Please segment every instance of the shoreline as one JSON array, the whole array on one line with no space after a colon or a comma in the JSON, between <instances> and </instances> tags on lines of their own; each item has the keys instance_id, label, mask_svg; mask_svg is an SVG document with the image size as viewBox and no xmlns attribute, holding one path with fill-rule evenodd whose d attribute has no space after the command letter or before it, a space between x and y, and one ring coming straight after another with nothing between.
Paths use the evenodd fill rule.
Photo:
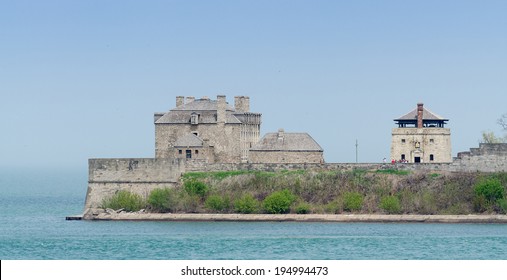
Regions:
<instances>
[{"instance_id":1,"label":"shoreline","mask_svg":"<svg viewBox=\"0 0 507 280\"><path fill-rule=\"evenodd\" d=\"M507 215L394 215L372 214L307 214L303 215L295 214L282 214L278 215L270 214L194 214L182 213L178 214L170 213L131 213L122 212L118 213L101 213L97 215L85 215L82 220L97 221L137 221L196 222L322 222L345 223L486 223L507 224Z\"/></svg>"}]
</instances>

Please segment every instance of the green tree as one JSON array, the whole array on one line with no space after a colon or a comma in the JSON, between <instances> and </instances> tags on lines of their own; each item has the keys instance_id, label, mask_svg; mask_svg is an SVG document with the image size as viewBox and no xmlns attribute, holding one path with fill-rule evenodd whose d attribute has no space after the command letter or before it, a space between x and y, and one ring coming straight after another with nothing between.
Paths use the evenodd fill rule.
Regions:
<instances>
[{"instance_id":1,"label":"green tree","mask_svg":"<svg viewBox=\"0 0 507 280\"><path fill-rule=\"evenodd\" d=\"M479 142L484 143L490 144L499 143L504 143L506 139L504 137L500 137L495 135L494 132L488 131L484 131L486 132L482 132L482 140Z\"/></svg>"},{"instance_id":2,"label":"green tree","mask_svg":"<svg viewBox=\"0 0 507 280\"><path fill-rule=\"evenodd\" d=\"M208 186L204 183L200 181L193 179L189 180L184 183L184 188L187 193L192 196L199 196L200 198L204 198L208 192L209 190Z\"/></svg>"},{"instance_id":3,"label":"green tree","mask_svg":"<svg viewBox=\"0 0 507 280\"><path fill-rule=\"evenodd\" d=\"M252 194L246 194L240 198L235 201L234 206L236 212L244 214L249 214L257 212L259 208L259 201L254 198Z\"/></svg>"},{"instance_id":4,"label":"green tree","mask_svg":"<svg viewBox=\"0 0 507 280\"><path fill-rule=\"evenodd\" d=\"M352 212L361 210L363 206L363 195L357 192L348 192L343 195L343 207L345 211L350 211Z\"/></svg>"},{"instance_id":5,"label":"green tree","mask_svg":"<svg viewBox=\"0 0 507 280\"><path fill-rule=\"evenodd\" d=\"M386 196L381 199L380 204L380 208L390 214L397 214L401 213L401 206L399 198L395 196Z\"/></svg>"},{"instance_id":6,"label":"green tree","mask_svg":"<svg viewBox=\"0 0 507 280\"><path fill-rule=\"evenodd\" d=\"M264 203L264 208L268 213L273 214L284 214L289 212L291 205L295 202L296 198L289 190L285 189L284 190L275 192L265 198Z\"/></svg>"},{"instance_id":7,"label":"green tree","mask_svg":"<svg viewBox=\"0 0 507 280\"><path fill-rule=\"evenodd\" d=\"M177 200L176 193L174 189L165 188L163 189L154 189L150 194L147 200L147 202L151 209L157 212L169 212L174 210L177 204Z\"/></svg>"}]
</instances>

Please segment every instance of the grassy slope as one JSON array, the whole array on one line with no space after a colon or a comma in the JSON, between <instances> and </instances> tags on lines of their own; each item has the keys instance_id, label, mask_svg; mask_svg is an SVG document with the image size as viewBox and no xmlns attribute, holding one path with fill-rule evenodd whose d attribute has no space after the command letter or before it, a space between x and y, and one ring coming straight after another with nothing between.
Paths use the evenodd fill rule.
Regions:
<instances>
[{"instance_id":1,"label":"grassy slope","mask_svg":"<svg viewBox=\"0 0 507 280\"><path fill-rule=\"evenodd\" d=\"M234 201L248 193L260 202L273 192L285 189L289 190L299 198L292 206L291 212L296 212L298 205L305 204L309 206L311 213L342 213L346 212L365 213L443 214L467 214L476 213L478 208L474 206L474 185L480 180L491 177L499 178L503 186L507 186L507 173L492 174L472 173L410 173L406 171L386 170L371 171L359 170L348 172L325 171L319 172L299 170L301 171L269 172L239 171L227 172L186 173L183 177L183 181L196 180L206 183L209 187L208 196L217 196L226 198L227 207L219 211L225 213L234 212ZM361 195L362 201L358 210L349 210L350 193L357 193ZM217 212L212 209L206 208L203 203L203 207L197 206L194 212ZM503 212L497 206L491 205L485 212ZM392 205L392 200L397 201L398 205ZM386 199L386 197L396 197L393 199ZM262 213L262 207L257 211Z\"/></svg>"}]
</instances>

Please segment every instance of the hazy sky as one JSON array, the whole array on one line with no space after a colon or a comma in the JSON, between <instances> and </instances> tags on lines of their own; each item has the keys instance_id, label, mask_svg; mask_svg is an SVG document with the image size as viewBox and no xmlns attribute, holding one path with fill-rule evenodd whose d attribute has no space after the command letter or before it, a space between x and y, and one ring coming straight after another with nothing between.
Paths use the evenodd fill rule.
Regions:
<instances>
[{"instance_id":1,"label":"hazy sky","mask_svg":"<svg viewBox=\"0 0 507 280\"><path fill-rule=\"evenodd\" d=\"M391 128L395 127L393 120L415 108L417 102L424 102L427 108L449 119L452 136L453 154L477 146L483 130L502 133L496 121L507 109L507 1L297 1L293 0L281 1L102 1L44 1L0 0L0 166L71 166L86 168L88 158L124 157L154 157L153 113L174 108L176 95L201 97L225 94L231 104L235 95L250 95L252 111L263 113L262 134L282 128L289 132L309 132L325 150L325 159L329 162L355 162L355 140L359 140L359 162L377 162L390 155Z\"/></svg>"}]
</instances>

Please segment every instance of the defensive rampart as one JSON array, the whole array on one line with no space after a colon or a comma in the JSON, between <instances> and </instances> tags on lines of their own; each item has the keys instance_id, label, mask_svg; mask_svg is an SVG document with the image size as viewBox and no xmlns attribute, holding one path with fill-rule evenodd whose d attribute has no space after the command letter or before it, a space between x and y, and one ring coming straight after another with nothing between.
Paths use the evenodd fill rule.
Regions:
<instances>
[{"instance_id":1,"label":"defensive rampart","mask_svg":"<svg viewBox=\"0 0 507 280\"><path fill-rule=\"evenodd\" d=\"M272 164L262 163L254 164L244 163L240 164L228 163L216 163L210 164L203 161L179 159L155 159L151 158L129 159L89 159L89 181L85 209L96 208L100 207L104 198L109 197L119 190L127 190L147 197L152 190L156 188L174 187L180 182L181 174L188 172L234 171L241 170L264 171L298 170L333 171L350 171L356 169L374 170L383 169L393 169L414 171L443 172L507 172L507 144L483 144L478 148L473 149L469 152L459 153L452 163L424 164L406 164L400 163L396 164L386 163L357 163L295 164Z\"/></svg>"},{"instance_id":2,"label":"defensive rampart","mask_svg":"<svg viewBox=\"0 0 507 280\"><path fill-rule=\"evenodd\" d=\"M145 197L155 188L172 187L178 183L185 166L184 161L179 159L130 158L132 159L89 159L89 178L87 195L85 205L85 209L100 207L104 198L112 196L116 191L125 190L139 194Z\"/></svg>"}]
</instances>

